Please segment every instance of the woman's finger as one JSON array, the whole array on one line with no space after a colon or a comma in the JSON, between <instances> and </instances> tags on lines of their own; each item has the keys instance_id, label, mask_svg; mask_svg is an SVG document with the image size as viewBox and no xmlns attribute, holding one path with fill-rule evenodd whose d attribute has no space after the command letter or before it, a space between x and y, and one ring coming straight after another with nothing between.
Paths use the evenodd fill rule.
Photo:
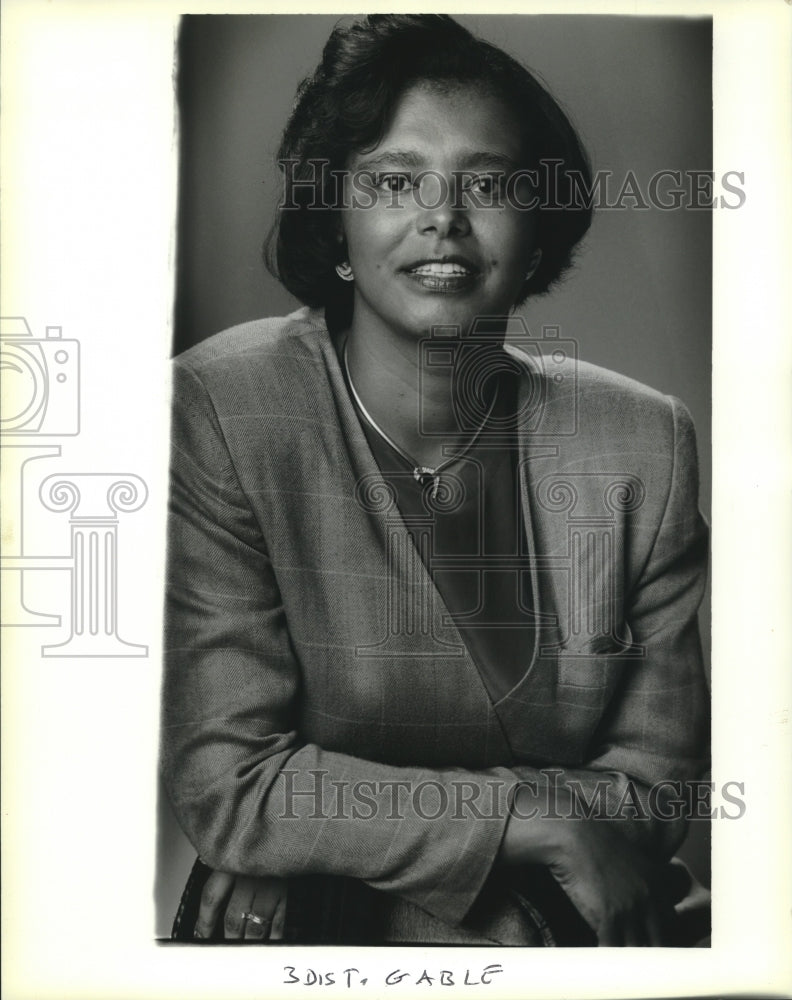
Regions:
<instances>
[{"instance_id":1,"label":"woman's finger","mask_svg":"<svg viewBox=\"0 0 792 1000\"><path fill-rule=\"evenodd\" d=\"M668 943L667 922L661 915L657 907L651 906L647 914L646 923L648 935L648 942L650 946L657 947L663 946Z\"/></svg>"},{"instance_id":2,"label":"woman's finger","mask_svg":"<svg viewBox=\"0 0 792 1000\"><path fill-rule=\"evenodd\" d=\"M281 895L273 916L272 926L270 932L270 941L276 941L284 940L285 935L285 925L287 898L285 887L286 883L284 881L284 889Z\"/></svg>"},{"instance_id":3,"label":"woman's finger","mask_svg":"<svg viewBox=\"0 0 792 1000\"><path fill-rule=\"evenodd\" d=\"M246 919L244 929L244 939L248 941L265 941L269 939L272 925L272 918L267 916L262 915L260 904L253 903L250 910L246 913Z\"/></svg>"},{"instance_id":4,"label":"woman's finger","mask_svg":"<svg viewBox=\"0 0 792 1000\"><path fill-rule=\"evenodd\" d=\"M624 914L621 921L621 934L623 946L630 947L643 947L647 945L648 941L648 932L646 927L644 915L642 911L634 911L629 913Z\"/></svg>"},{"instance_id":5,"label":"woman's finger","mask_svg":"<svg viewBox=\"0 0 792 1000\"><path fill-rule=\"evenodd\" d=\"M234 888L235 876L213 870L209 877L202 892L198 915L194 930L194 938L210 940L225 903Z\"/></svg>"},{"instance_id":6,"label":"woman's finger","mask_svg":"<svg viewBox=\"0 0 792 1000\"><path fill-rule=\"evenodd\" d=\"M252 912L252 905L256 890L255 879L241 876L236 876L233 891L226 907L224 921L224 940L242 940L245 934L248 913Z\"/></svg>"},{"instance_id":7,"label":"woman's finger","mask_svg":"<svg viewBox=\"0 0 792 1000\"><path fill-rule=\"evenodd\" d=\"M623 945L623 940L615 921L610 919L605 919L601 921L596 930L598 943L598 947L617 947Z\"/></svg>"},{"instance_id":8,"label":"woman's finger","mask_svg":"<svg viewBox=\"0 0 792 1000\"><path fill-rule=\"evenodd\" d=\"M270 939L274 916L281 894L282 882L279 878L265 877L255 880L254 891L255 895L248 913L244 936L246 940L254 940L261 941Z\"/></svg>"}]
</instances>

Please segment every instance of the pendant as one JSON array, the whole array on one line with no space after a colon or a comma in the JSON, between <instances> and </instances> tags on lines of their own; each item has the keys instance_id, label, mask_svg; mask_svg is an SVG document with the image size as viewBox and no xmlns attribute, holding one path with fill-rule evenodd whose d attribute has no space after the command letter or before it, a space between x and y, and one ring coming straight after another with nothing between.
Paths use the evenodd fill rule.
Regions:
<instances>
[{"instance_id":1,"label":"pendant","mask_svg":"<svg viewBox=\"0 0 792 1000\"><path fill-rule=\"evenodd\" d=\"M413 475L416 481L423 485L424 477L431 477L432 485L430 496L432 500L436 500L440 484L440 477L434 468L420 466L416 466L413 471Z\"/></svg>"}]
</instances>

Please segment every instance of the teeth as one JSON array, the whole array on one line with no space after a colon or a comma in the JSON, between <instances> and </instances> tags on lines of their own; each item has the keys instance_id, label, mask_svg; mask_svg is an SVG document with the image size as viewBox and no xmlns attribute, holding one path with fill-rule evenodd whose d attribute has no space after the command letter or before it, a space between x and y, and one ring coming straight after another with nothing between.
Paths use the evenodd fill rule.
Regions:
<instances>
[{"instance_id":1,"label":"teeth","mask_svg":"<svg viewBox=\"0 0 792 1000\"><path fill-rule=\"evenodd\" d=\"M413 273L428 275L466 275L470 273L469 269L461 265L454 263L433 262L416 267L412 269Z\"/></svg>"}]
</instances>

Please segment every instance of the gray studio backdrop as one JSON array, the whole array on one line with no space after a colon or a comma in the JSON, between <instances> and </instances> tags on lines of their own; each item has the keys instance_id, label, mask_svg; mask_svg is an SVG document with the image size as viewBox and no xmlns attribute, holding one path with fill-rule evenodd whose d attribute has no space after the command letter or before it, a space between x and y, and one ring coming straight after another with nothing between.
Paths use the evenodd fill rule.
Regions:
<instances>
[{"instance_id":1,"label":"gray studio backdrop","mask_svg":"<svg viewBox=\"0 0 792 1000\"><path fill-rule=\"evenodd\" d=\"M320 15L202 16L184 18L179 49L180 159L178 253L174 348L177 352L229 326L263 315L283 315L299 305L263 268L260 248L272 221L280 190L274 154L299 81L314 68L337 17ZM711 20L703 19L589 16L489 16L460 16L458 20L474 32L505 49L536 71L571 115L588 148L595 170L612 170L616 193L630 170L645 187L658 170L709 170L712 160ZM681 398L691 410L698 432L702 477L702 506L707 516L710 504L711 306L711 211L634 209L598 211L573 273L549 295L529 300L521 310L531 330L560 325L562 337L576 339L581 358L621 372ZM156 934L167 938L180 893L194 857L162 794L159 807ZM682 853L700 877L709 880L708 829L697 823ZM704 645L708 649L709 615L702 614Z\"/></svg>"}]
</instances>

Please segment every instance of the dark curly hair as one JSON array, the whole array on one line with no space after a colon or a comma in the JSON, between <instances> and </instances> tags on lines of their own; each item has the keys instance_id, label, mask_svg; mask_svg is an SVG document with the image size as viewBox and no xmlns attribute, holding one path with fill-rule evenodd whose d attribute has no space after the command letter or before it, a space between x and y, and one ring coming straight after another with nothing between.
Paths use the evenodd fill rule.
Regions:
<instances>
[{"instance_id":1,"label":"dark curly hair","mask_svg":"<svg viewBox=\"0 0 792 1000\"><path fill-rule=\"evenodd\" d=\"M324 48L322 59L315 73L300 84L292 113L284 131L277 157L285 180L284 204L265 246L266 265L291 293L307 305L325 308L329 324L344 326L351 320L353 287L337 277L335 266L346 254L339 241L334 174L344 171L350 153L374 148L385 133L399 97L412 85L421 81L480 85L500 98L522 124L531 158L524 168L535 169L542 163L555 162L554 169L541 171L544 185L536 212L537 244L543 250L540 265L523 287L518 302L548 289L570 265L573 249L590 226L592 210L576 196L567 172L572 171L590 191L592 175L583 145L562 109L532 74L504 51L476 37L446 15L371 15L334 29ZM327 163L319 175L320 195L305 182L316 182L316 162Z\"/></svg>"}]
</instances>

